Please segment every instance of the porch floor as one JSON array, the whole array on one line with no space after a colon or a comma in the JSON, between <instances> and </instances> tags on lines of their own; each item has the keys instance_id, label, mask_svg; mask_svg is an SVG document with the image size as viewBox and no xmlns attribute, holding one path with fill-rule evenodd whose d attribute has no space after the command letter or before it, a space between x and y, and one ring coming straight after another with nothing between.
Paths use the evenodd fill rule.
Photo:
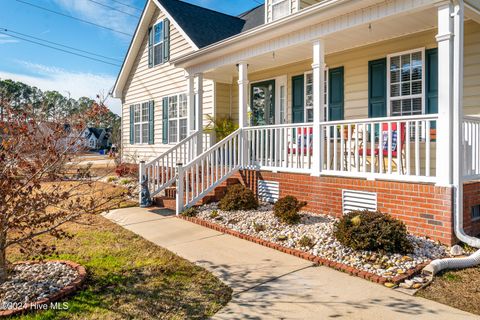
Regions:
<instances>
[{"instance_id":1,"label":"porch floor","mask_svg":"<svg viewBox=\"0 0 480 320\"><path fill-rule=\"evenodd\" d=\"M476 319L471 314L421 298L413 297L325 267L313 267L310 262L243 240L173 217L173 212L163 209L153 209L128 208L112 211L105 216L109 219L151 241L211 271L234 290L232 301L213 318L220 319L254 319L275 318L300 319L338 317L345 317L351 319L410 319L415 316L420 316L424 319Z\"/></svg>"}]
</instances>

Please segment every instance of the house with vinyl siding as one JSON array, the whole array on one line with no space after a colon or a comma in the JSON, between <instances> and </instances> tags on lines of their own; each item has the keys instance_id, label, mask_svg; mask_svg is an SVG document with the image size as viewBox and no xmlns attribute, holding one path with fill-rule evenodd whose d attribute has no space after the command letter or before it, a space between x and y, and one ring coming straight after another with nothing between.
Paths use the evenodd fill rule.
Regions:
<instances>
[{"instance_id":1,"label":"house with vinyl siding","mask_svg":"<svg viewBox=\"0 0 480 320\"><path fill-rule=\"evenodd\" d=\"M239 177L261 197L274 202L279 196L292 195L308 202L306 210L338 216L355 209L381 210L403 220L411 232L447 243L455 242L454 228L461 224L472 236L480 233L480 90L480 1L400 0L267 0L264 4L235 17L176 0L149 0L146 5L115 86L114 95L122 99L122 148L125 159L140 160L141 177L146 179L153 197L165 196L165 190L174 186L178 191L177 212L196 204L231 177ZM209 123L208 116L218 119L228 118L238 124L239 129L220 142L203 128Z\"/></svg>"}]
</instances>

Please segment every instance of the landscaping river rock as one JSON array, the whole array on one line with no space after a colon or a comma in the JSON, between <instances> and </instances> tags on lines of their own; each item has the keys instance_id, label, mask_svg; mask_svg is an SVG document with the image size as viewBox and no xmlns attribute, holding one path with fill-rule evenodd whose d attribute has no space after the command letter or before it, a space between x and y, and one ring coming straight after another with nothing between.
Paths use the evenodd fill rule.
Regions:
<instances>
[{"instance_id":1,"label":"landscaping river rock","mask_svg":"<svg viewBox=\"0 0 480 320\"><path fill-rule=\"evenodd\" d=\"M19 264L15 265L7 281L0 285L0 310L16 309L50 296L58 292L63 288L67 286L75 280L78 276L77 271L64 263L58 262L45 262L47 263L27 264Z\"/></svg>"},{"instance_id":2,"label":"landscaping river rock","mask_svg":"<svg viewBox=\"0 0 480 320\"><path fill-rule=\"evenodd\" d=\"M218 224L235 231L275 243L288 248L298 249L329 260L340 263L387 278L391 278L405 273L409 270L430 260L449 257L448 248L438 243L428 239L411 235L408 236L414 247L414 252L407 255L354 250L344 246L335 239L334 232L334 225L337 220L329 216L302 212L302 217L300 223L293 225L282 224L273 214L273 206L268 204L262 204L258 210L225 212L217 208L217 204L213 203L199 207L198 218Z\"/></svg>"}]
</instances>

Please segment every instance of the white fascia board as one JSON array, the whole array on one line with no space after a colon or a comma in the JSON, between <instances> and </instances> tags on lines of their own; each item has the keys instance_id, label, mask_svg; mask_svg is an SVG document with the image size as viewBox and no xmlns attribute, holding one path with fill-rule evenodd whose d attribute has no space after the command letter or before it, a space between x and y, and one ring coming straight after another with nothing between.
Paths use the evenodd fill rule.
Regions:
<instances>
[{"instance_id":1,"label":"white fascia board","mask_svg":"<svg viewBox=\"0 0 480 320\"><path fill-rule=\"evenodd\" d=\"M148 27L156 8L158 8L171 22L192 47L195 51L199 49L196 45L184 31L166 9L156 0L148 0L139 22L125 58L111 94L116 98L121 98L123 89L129 75L134 62L146 33L148 31Z\"/></svg>"},{"instance_id":2,"label":"white fascia board","mask_svg":"<svg viewBox=\"0 0 480 320\"><path fill-rule=\"evenodd\" d=\"M478 1L466 1L465 4L465 13L467 17L472 19L473 20L478 23L480 23L480 1L476 0Z\"/></svg>"}]
</instances>

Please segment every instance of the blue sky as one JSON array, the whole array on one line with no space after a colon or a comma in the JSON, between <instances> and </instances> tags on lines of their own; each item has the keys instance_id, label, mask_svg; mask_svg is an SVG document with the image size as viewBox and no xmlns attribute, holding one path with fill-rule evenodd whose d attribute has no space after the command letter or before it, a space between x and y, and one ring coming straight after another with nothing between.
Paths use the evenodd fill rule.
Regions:
<instances>
[{"instance_id":1,"label":"blue sky","mask_svg":"<svg viewBox=\"0 0 480 320\"><path fill-rule=\"evenodd\" d=\"M103 55L116 60L100 58L115 64L121 64L132 37L100 28L33 7L21 2L26 2L96 23L126 33L133 33L138 22L138 18L132 16L139 16L143 7L146 0L0 0L0 28L2 33L4 28L17 32ZM115 81L119 67L93 61L61 52L0 34L0 78L21 81L38 87L43 90L56 90L65 95L71 95L74 99L83 96L94 97L98 92L108 93ZM187 2L230 14L236 15L256 6L262 0L187 0ZM111 98L108 102L113 112L120 113L120 101ZM97 3L113 7L129 14L122 13L102 6Z\"/></svg>"}]
</instances>

